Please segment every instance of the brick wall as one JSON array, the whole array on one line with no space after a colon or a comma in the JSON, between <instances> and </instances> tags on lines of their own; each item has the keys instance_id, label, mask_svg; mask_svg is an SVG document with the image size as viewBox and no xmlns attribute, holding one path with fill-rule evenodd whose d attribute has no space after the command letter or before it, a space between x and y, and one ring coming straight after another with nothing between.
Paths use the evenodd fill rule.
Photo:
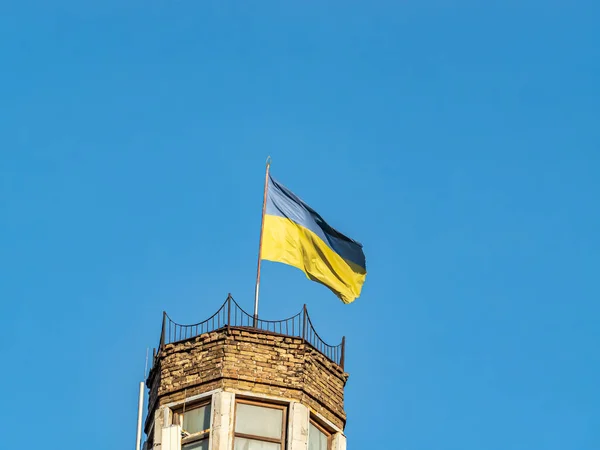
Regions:
<instances>
[{"instance_id":1,"label":"brick wall","mask_svg":"<svg viewBox=\"0 0 600 450\"><path fill-rule=\"evenodd\" d=\"M150 389L149 409L219 388L232 391L249 391L255 393L273 395L299 401L320 414L342 429L345 425L346 417L343 406L343 392L348 376L338 365L330 361L302 339L266 333L258 330L233 328L229 330L225 328L181 342L166 345L159 357L147 380L147 385Z\"/></svg>"}]
</instances>

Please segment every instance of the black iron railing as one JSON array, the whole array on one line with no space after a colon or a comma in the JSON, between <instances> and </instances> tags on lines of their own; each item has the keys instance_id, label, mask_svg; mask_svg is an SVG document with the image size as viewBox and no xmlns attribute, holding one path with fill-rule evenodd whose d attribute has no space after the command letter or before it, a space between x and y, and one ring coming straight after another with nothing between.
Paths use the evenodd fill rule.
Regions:
<instances>
[{"instance_id":1,"label":"black iron railing","mask_svg":"<svg viewBox=\"0 0 600 450\"><path fill-rule=\"evenodd\" d=\"M273 321L258 319L241 308L230 294L217 312L207 319L196 324L184 325L174 322L164 311L159 348L159 352L167 344L181 341L223 328L250 328L285 336L302 338L306 342L312 346L330 360L344 368L345 346L345 336L339 345L330 345L323 341L314 328L305 305L299 313L289 318L283 320Z\"/></svg>"}]
</instances>

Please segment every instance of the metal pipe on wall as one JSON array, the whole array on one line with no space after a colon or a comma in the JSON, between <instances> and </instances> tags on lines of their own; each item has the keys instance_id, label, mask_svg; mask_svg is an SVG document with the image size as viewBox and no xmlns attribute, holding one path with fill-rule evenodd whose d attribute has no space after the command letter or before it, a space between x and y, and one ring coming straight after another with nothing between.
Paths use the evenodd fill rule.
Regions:
<instances>
[{"instance_id":1,"label":"metal pipe on wall","mask_svg":"<svg viewBox=\"0 0 600 450\"><path fill-rule=\"evenodd\" d=\"M144 381L140 382L139 391L138 415L137 429L136 444L136 450L140 450L141 446L141 441L142 423L143 401L144 391L143 393L144 387Z\"/></svg>"}]
</instances>

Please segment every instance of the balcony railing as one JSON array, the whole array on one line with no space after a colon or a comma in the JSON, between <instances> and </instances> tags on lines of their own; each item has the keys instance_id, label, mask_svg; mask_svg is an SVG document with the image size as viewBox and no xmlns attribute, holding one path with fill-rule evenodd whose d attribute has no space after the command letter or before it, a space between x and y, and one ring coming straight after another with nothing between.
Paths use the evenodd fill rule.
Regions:
<instances>
[{"instance_id":1,"label":"balcony railing","mask_svg":"<svg viewBox=\"0 0 600 450\"><path fill-rule=\"evenodd\" d=\"M283 320L273 321L258 319L241 308L230 294L217 312L207 319L196 324L184 325L174 322L164 311L159 349L159 354L166 344L179 342L188 339L223 328L243 328L252 329L284 336L301 338L331 361L337 364L343 369L345 356L345 337L343 337L341 343L337 345L328 345L316 332L307 311L305 304L301 311L292 317Z\"/></svg>"}]
</instances>

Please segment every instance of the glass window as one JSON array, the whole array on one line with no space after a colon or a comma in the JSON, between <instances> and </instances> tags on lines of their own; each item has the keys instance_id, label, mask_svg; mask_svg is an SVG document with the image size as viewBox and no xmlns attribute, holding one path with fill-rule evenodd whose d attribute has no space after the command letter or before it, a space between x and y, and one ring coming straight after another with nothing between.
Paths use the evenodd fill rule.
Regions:
<instances>
[{"instance_id":1,"label":"glass window","mask_svg":"<svg viewBox=\"0 0 600 450\"><path fill-rule=\"evenodd\" d=\"M207 450L209 449L208 445L210 440L206 439L202 439L202 440L192 442L187 444L183 444L182 447L183 450Z\"/></svg>"},{"instance_id":2,"label":"glass window","mask_svg":"<svg viewBox=\"0 0 600 450\"><path fill-rule=\"evenodd\" d=\"M211 403L206 403L188 405L175 412L174 423L180 424L182 428L182 450L208 450L211 419Z\"/></svg>"},{"instance_id":3,"label":"glass window","mask_svg":"<svg viewBox=\"0 0 600 450\"><path fill-rule=\"evenodd\" d=\"M234 436L234 450L283 450L285 442L285 425L287 408L283 406L272 404L254 402L245 400L237 400L236 404Z\"/></svg>"},{"instance_id":4,"label":"glass window","mask_svg":"<svg viewBox=\"0 0 600 450\"><path fill-rule=\"evenodd\" d=\"M237 406L235 431L239 433L280 439L282 432L283 410L278 408L271 408L242 403L238 403Z\"/></svg>"},{"instance_id":5,"label":"glass window","mask_svg":"<svg viewBox=\"0 0 600 450\"><path fill-rule=\"evenodd\" d=\"M211 407L210 403L205 405L182 412L183 419L182 426L183 431L192 434L203 432L210 429L210 417Z\"/></svg>"},{"instance_id":6,"label":"glass window","mask_svg":"<svg viewBox=\"0 0 600 450\"><path fill-rule=\"evenodd\" d=\"M281 450L281 444L277 443L255 440L238 437L236 437L235 440L234 450Z\"/></svg>"},{"instance_id":7,"label":"glass window","mask_svg":"<svg viewBox=\"0 0 600 450\"><path fill-rule=\"evenodd\" d=\"M308 450L329 450L329 443L331 434L327 433L325 429L317 424L311 419L309 427L309 433Z\"/></svg>"}]
</instances>

